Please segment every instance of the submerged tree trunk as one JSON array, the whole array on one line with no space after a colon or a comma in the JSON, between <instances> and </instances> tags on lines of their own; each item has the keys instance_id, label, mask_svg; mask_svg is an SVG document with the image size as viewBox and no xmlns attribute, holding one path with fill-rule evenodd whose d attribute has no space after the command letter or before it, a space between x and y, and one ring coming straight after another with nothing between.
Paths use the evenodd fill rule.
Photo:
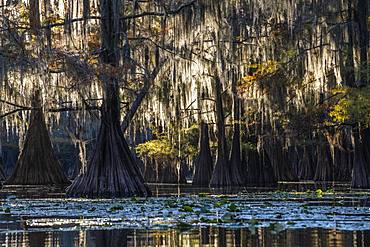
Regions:
<instances>
[{"instance_id":1,"label":"submerged tree trunk","mask_svg":"<svg viewBox=\"0 0 370 247\"><path fill-rule=\"evenodd\" d=\"M70 182L64 174L60 165L53 152L52 146L43 115L43 111L41 107L40 97L37 92L33 104L34 110L32 110L30 120L30 125L26 135L24 145L12 174L6 181L4 184L11 185L49 185L64 186L69 184Z\"/></svg>"},{"instance_id":2,"label":"submerged tree trunk","mask_svg":"<svg viewBox=\"0 0 370 247\"><path fill-rule=\"evenodd\" d=\"M104 86L104 94L102 110L101 124L94 153L87 166L87 171L76 178L68 189L67 194L74 197L80 197L84 196L92 198L103 197L115 197L146 196L150 195L149 188L145 185L144 180L134 156L131 152L120 128L120 112L118 79L116 78L114 73L107 73L100 76ZM120 61L119 48L121 29L121 1L117 0L100 0L101 15L102 51L100 55L101 62L105 66L113 71L117 69Z\"/></svg>"},{"instance_id":3,"label":"submerged tree trunk","mask_svg":"<svg viewBox=\"0 0 370 247\"><path fill-rule=\"evenodd\" d=\"M208 126L205 122L201 122L200 127L200 135L199 148L200 150L198 155L194 163L194 167L195 167L192 184L198 186L208 186L210 182L212 176L213 168L213 163L209 142L209 137Z\"/></svg>"}]
</instances>

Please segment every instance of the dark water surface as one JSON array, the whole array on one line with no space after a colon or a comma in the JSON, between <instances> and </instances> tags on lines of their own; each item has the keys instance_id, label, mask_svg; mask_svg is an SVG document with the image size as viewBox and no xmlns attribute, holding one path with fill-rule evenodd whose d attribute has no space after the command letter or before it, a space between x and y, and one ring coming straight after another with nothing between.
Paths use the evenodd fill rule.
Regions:
<instances>
[{"instance_id":1,"label":"dark water surface","mask_svg":"<svg viewBox=\"0 0 370 247\"><path fill-rule=\"evenodd\" d=\"M32 246L36 247L51 246L61 246L65 247L74 246L105 246L109 247L118 246L179 246L183 247L192 246L282 246L300 246L304 247L313 246L370 246L370 231L347 231L316 229L305 229L285 230L279 233L273 233L268 229L259 229L252 235L248 229L231 229L206 227L204 228L198 228L183 232L175 229L161 230L137 230L129 229L73 231L33 232L10 232L1 234L0 237L1 246Z\"/></svg>"},{"instance_id":2,"label":"dark water surface","mask_svg":"<svg viewBox=\"0 0 370 247\"><path fill-rule=\"evenodd\" d=\"M0 202L0 246L133 246L283 246L370 246L370 191L351 191L343 185L339 190L315 184L283 184L279 190L271 191L253 189L232 191L225 195L213 190L197 190L191 187L163 186L153 186L154 198L106 199L93 200L85 199L66 199L61 193L48 194L38 190L39 198L32 198L28 195L36 194L37 188L33 188L29 194L15 194L2 190Z\"/></svg>"}]
</instances>

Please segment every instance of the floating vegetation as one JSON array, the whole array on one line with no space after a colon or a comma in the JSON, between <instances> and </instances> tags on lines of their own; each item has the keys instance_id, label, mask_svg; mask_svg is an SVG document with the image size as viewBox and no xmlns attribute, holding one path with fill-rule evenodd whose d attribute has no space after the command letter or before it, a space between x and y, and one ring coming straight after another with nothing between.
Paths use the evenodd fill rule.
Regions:
<instances>
[{"instance_id":1,"label":"floating vegetation","mask_svg":"<svg viewBox=\"0 0 370 247\"><path fill-rule=\"evenodd\" d=\"M194 227L214 226L230 228L247 228L252 232L259 228L269 227L273 231L277 233L285 229L310 227L317 228L333 228L347 230L361 230L370 229L370 213L367 193L355 193L351 194L343 193L331 193L321 192L318 198L318 190L313 193L297 193L277 192L241 194L237 196L221 197L210 195L205 197L195 196L146 198L101 200L75 199L20 199L12 197L2 201L0 216L1 220L0 228L3 232L8 231L7 227L11 223L18 224L19 231L21 225L31 231L37 231L49 229L69 230L80 229L114 229L118 228L151 229L157 229L180 228L184 230Z\"/></svg>"}]
</instances>

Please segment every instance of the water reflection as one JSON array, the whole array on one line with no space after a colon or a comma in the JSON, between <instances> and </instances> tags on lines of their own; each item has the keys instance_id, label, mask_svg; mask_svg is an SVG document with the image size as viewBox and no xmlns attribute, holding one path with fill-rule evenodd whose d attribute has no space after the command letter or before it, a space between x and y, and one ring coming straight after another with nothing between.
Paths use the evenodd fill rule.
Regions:
<instances>
[{"instance_id":1,"label":"water reflection","mask_svg":"<svg viewBox=\"0 0 370 247\"><path fill-rule=\"evenodd\" d=\"M112 230L100 230L78 231L64 232L66 231L48 232L11 232L0 234L0 240L1 246L15 247L16 246L47 247L51 246L62 247L76 246L80 247L89 246L93 247L138 246L151 246L155 247L166 246L206 246L210 247L223 246L290 246L352 246L363 247L370 246L370 231L345 231L318 229L285 230L279 233L274 233L267 228L259 229L253 234L247 229L234 229L216 228L208 227L184 231L172 229L168 230L126 230L122 229Z\"/></svg>"}]
</instances>

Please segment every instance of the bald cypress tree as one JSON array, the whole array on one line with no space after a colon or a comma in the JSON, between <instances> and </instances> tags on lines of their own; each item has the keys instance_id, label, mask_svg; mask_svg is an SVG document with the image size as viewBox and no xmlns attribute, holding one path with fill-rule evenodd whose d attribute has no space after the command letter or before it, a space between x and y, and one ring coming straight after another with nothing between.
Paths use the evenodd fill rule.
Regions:
<instances>
[{"instance_id":1,"label":"bald cypress tree","mask_svg":"<svg viewBox=\"0 0 370 247\"><path fill-rule=\"evenodd\" d=\"M68 196L79 197L83 196L90 197L117 197L140 196L147 196L151 194L145 183L135 157L131 152L124 138L120 125L119 81L115 75L110 73L106 73L101 76L104 91L101 122L100 128L94 153L91 159L88 163L86 172L77 177L67 191ZM118 0L100 0L101 24L101 43L102 51L100 54L100 61L102 65L114 71L119 65L121 59L119 49L119 44L121 37L122 30L121 25L122 1Z\"/></svg>"},{"instance_id":2,"label":"bald cypress tree","mask_svg":"<svg viewBox=\"0 0 370 247\"><path fill-rule=\"evenodd\" d=\"M37 90L33 102L33 109L30 115L30 124L28 129L23 147L12 174L5 182L6 185L48 185L65 186L71 183L64 174L60 165L53 152L52 146L43 113L42 105L39 92Z\"/></svg>"},{"instance_id":3,"label":"bald cypress tree","mask_svg":"<svg viewBox=\"0 0 370 247\"><path fill-rule=\"evenodd\" d=\"M213 163L209 142L209 132L207 123L201 122L200 127L199 153L194 163L194 172L192 184L196 186L208 186L210 182L213 170Z\"/></svg>"}]
</instances>

